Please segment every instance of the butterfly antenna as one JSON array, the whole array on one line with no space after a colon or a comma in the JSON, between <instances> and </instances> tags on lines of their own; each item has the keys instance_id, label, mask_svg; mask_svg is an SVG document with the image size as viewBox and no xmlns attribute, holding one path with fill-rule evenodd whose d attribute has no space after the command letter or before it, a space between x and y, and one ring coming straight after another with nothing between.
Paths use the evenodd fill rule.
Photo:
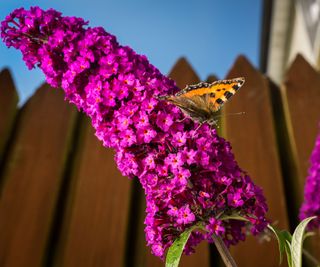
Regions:
<instances>
[{"instance_id":1,"label":"butterfly antenna","mask_svg":"<svg viewBox=\"0 0 320 267\"><path fill-rule=\"evenodd\" d=\"M214 118L217 118L225 116L230 116L239 115L243 115L246 113L244 112L239 112L235 113L229 113L224 115L220 114L221 115L214 116Z\"/></svg>"},{"instance_id":2,"label":"butterfly antenna","mask_svg":"<svg viewBox=\"0 0 320 267\"><path fill-rule=\"evenodd\" d=\"M183 118L183 119L176 121L178 122L182 122L188 118L186 117Z\"/></svg>"},{"instance_id":3,"label":"butterfly antenna","mask_svg":"<svg viewBox=\"0 0 320 267\"><path fill-rule=\"evenodd\" d=\"M194 131L192 135L192 139L193 139L197 131L202 125L202 123L199 123L199 125Z\"/></svg>"}]
</instances>

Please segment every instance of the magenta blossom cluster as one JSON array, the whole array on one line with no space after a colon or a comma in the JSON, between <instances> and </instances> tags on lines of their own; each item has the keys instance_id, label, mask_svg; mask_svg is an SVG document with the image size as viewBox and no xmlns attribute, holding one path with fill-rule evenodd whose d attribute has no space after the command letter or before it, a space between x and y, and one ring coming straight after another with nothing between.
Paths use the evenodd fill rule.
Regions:
<instances>
[{"instance_id":1,"label":"magenta blossom cluster","mask_svg":"<svg viewBox=\"0 0 320 267\"><path fill-rule=\"evenodd\" d=\"M311 165L308 171L308 175L306 181L304 192L304 201L301 207L299 216L300 220L313 216L317 216L317 218L311 221L309 224L311 228L320 228L320 171L320 132L316 140L315 146L312 153L310 160Z\"/></svg>"},{"instance_id":2,"label":"magenta blossom cluster","mask_svg":"<svg viewBox=\"0 0 320 267\"><path fill-rule=\"evenodd\" d=\"M248 226L253 234L259 234L266 226L267 222L265 218L267 207L263 193L239 167L236 162L229 143L217 135L216 131L205 124L195 131L198 125L189 119L183 120L184 116L176 106L157 100L157 96L174 93L179 90L173 81L160 73L144 56L136 54L131 48L119 45L115 37L100 27L90 28L83 19L72 17L64 17L58 12L51 9L44 11L35 6L29 10L17 9L1 23L1 36L8 47L12 46L21 51L25 62L30 69L37 66L44 72L48 83L54 87L62 87L67 100L74 104L91 118L97 137L102 141L104 146L113 148L116 152L115 160L122 174L131 178L137 177L145 191L147 207L146 208L145 231L147 243L155 255L163 258L165 251L184 230L196 224L201 224L206 231L193 231L184 252L190 254L198 243L206 238L211 243L213 234L221 236L227 245L235 244L240 240L244 240ZM251 223L229 219L229 215L239 215L247 218Z\"/></svg>"}]
</instances>

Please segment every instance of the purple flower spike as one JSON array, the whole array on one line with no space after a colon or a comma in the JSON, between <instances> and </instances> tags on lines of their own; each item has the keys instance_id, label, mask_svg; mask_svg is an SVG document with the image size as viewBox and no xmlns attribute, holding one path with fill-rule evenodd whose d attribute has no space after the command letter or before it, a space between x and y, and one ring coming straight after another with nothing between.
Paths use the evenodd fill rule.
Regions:
<instances>
[{"instance_id":1,"label":"purple flower spike","mask_svg":"<svg viewBox=\"0 0 320 267\"><path fill-rule=\"evenodd\" d=\"M317 216L317 218L313 220L309 223L309 227L314 229L320 227L320 193L319 195L320 189L320 132L316 140L315 146L311 155L310 162L310 168L309 168L304 191L304 201L300 209L299 219L302 220L308 217Z\"/></svg>"},{"instance_id":2,"label":"purple flower spike","mask_svg":"<svg viewBox=\"0 0 320 267\"><path fill-rule=\"evenodd\" d=\"M262 192L239 167L235 160L229 143L217 135L217 131L204 124L195 132L199 125L188 119L183 121L184 115L178 108L164 101L160 101L155 97L177 92L179 90L173 81L163 75L143 56L137 54L129 47L118 44L116 38L100 27L90 28L84 20L76 17L64 17L58 12L52 9L44 11L36 6L29 10L17 9L1 23L1 37L8 47L12 46L22 52L24 60L29 68L38 67L44 72L48 83L54 87L62 87L65 93L65 98L90 117L97 136L105 147L110 147L116 150L115 160L122 174L131 178L138 178L145 191L147 207L145 223L146 240L154 255L163 258L165 251L182 232L195 224L202 223L209 233L193 232L185 248L186 255L192 253L196 245L204 239L211 241L210 234L216 234L222 237L228 246L245 239L246 227L251 227L251 231L258 235L267 225L266 217L267 206ZM230 220L223 220L222 216L236 214L252 220L251 224L242 221Z\"/></svg>"}]
</instances>

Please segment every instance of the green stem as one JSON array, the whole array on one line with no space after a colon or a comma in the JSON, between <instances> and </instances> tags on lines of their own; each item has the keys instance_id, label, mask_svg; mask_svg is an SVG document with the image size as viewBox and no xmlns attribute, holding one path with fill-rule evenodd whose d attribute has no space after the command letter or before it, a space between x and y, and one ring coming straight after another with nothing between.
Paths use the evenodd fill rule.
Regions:
<instances>
[{"instance_id":1,"label":"green stem","mask_svg":"<svg viewBox=\"0 0 320 267\"><path fill-rule=\"evenodd\" d=\"M217 248L221 256L224 263L225 263L226 267L237 267L237 265L230 253L230 252L226 246L224 242L219 236L215 235L212 236L214 241L215 245Z\"/></svg>"}]
</instances>

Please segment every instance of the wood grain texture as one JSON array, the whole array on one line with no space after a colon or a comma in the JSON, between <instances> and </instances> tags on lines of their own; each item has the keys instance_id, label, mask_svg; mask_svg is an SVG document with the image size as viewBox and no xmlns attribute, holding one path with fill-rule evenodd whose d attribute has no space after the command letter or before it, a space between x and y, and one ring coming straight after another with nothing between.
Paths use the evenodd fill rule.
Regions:
<instances>
[{"instance_id":1,"label":"wood grain texture","mask_svg":"<svg viewBox=\"0 0 320 267\"><path fill-rule=\"evenodd\" d=\"M278 227L283 228L287 228L288 224L286 209L286 205L281 173L280 164L277 147L269 88L266 80L248 61L245 57L239 56L226 78L245 77L246 81L244 85L230 101L226 103L223 109L223 114L227 114L237 112L245 112L245 114L240 116L225 116L223 123L223 130L225 138L231 143L235 157L239 164L239 166L249 174L256 185L262 187L269 207L268 216L272 222L278 222ZM279 261L277 243L275 242L267 242L260 244L258 240L250 236L247 240L232 248L232 252L238 265L247 267L256 266L278 266ZM275 255L272 257L266 257L266 255Z\"/></svg>"},{"instance_id":2,"label":"wood grain texture","mask_svg":"<svg viewBox=\"0 0 320 267\"><path fill-rule=\"evenodd\" d=\"M309 159L316 140L317 133L319 132L320 114L320 74L312 68L306 60L300 55L294 60L294 61L287 73L284 83L282 88L285 106L285 111L287 126L289 129L289 137L298 169L298 177L299 189L298 196L299 200L302 200L303 194L303 190L302 190L309 165Z\"/></svg>"},{"instance_id":3,"label":"wood grain texture","mask_svg":"<svg viewBox=\"0 0 320 267\"><path fill-rule=\"evenodd\" d=\"M150 266L157 267L164 266L164 262L163 262L158 258L152 255L150 251L150 248L146 246L144 239L143 225L142 225L145 214L144 212L145 208L145 203L143 202L141 206L140 217L138 225L139 229L139 235L137 238L137 245L138 249L136 257L136 262L134 266L148 267ZM180 58L177 62L172 69L169 75L169 77L175 81L178 87L183 88L188 84L199 83L199 78L185 58ZM196 248L196 253L190 256L183 255L181 261L181 266L186 267L201 266L205 267L210 265L209 246L207 242L204 242Z\"/></svg>"},{"instance_id":4,"label":"wood grain texture","mask_svg":"<svg viewBox=\"0 0 320 267\"><path fill-rule=\"evenodd\" d=\"M177 86L181 89L185 88L187 84L188 85L193 84L200 82L198 75L196 73L186 58L182 57L183 58L178 59L170 71L169 78L170 78L175 81Z\"/></svg>"},{"instance_id":5,"label":"wood grain texture","mask_svg":"<svg viewBox=\"0 0 320 267\"><path fill-rule=\"evenodd\" d=\"M8 69L5 69L0 72L0 163L1 163L3 155L5 152L5 147L10 137L16 116L17 112L18 97L11 75Z\"/></svg>"},{"instance_id":6,"label":"wood grain texture","mask_svg":"<svg viewBox=\"0 0 320 267\"><path fill-rule=\"evenodd\" d=\"M84 120L79 133L80 134L79 147L75 160L71 177L71 185L66 204L67 208L64 218L62 234L59 242L58 255L56 261L58 266L122 266L124 260L128 218L128 211L130 196L130 181L127 177L122 177L115 164L113 151L104 147L94 134L94 130L88 119Z\"/></svg>"},{"instance_id":7,"label":"wood grain texture","mask_svg":"<svg viewBox=\"0 0 320 267\"><path fill-rule=\"evenodd\" d=\"M55 207L69 149L70 139L74 124L75 112L63 99L62 91L54 90L44 84L23 107L17 130L16 138L10 152L4 173L5 181L0 201L0 267L41 266L44 256Z\"/></svg>"},{"instance_id":8,"label":"wood grain texture","mask_svg":"<svg viewBox=\"0 0 320 267\"><path fill-rule=\"evenodd\" d=\"M74 266L81 267L123 266L125 257L127 226L128 228L128 217L130 196L131 182L127 177L122 177L115 164L113 151L104 147L94 134L94 130L87 118L83 123L79 132L80 135L79 146L73 167L70 190L67 199L67 209L64 218L62 234L58 247L58 255L56 261L56 266L63 266L70 267Z\"/></svg>"},{"instance_id":9,"label":"wood grain texture","mask_svg":"<svg viewBox=\"0 0 320 267\"><path fill-rule=\"evenodd\" d=\"M313 69L311 65L300 55L298 55L287 72L285 80L282 89L283 101L285 105L285 114L288 131L289 141L290 142L293 164L295 168L295 173L291 176L294 191L295 205L293 214L297 219L298 213L298 209L303 200L303 194L304 184L308 169L310 165L310 156L315 144L316 137L320 130L320 73ZM309 247L312 253L320 260L320 234L318 233L317 237L313 237L308 240Z\"/></svg>"}]
</instances>

